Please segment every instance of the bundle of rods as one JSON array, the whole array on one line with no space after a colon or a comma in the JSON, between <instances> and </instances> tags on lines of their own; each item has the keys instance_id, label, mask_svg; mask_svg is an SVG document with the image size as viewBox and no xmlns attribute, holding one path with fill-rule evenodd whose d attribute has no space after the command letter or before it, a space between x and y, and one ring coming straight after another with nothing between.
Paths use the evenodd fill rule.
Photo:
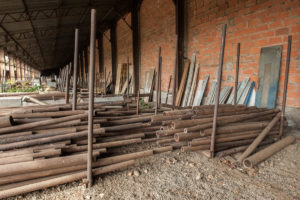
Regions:
<instances>
[{"instance_id":1,"label":"bundle of rods","mask_svg":"<svg viewBox=\"0 0 300 200\"><path fill-rule=\"evenodd\" d=\"M71 111L71 104L55 105L43 105L31 107L26 107L15 110L9 115L0 117L0 198L4 198L82 179L86 178L86 170L88 143L87 137L88 133L88 120L88 104L82 103L77 105L77 110ZM184 151L209 150L213 116L213 106L203 106L173 110L167 107L161 106L157 111L156 116L154 109L137 108L128 98L123 101L102 103L95 103L94 107L93 166L93 175L98 175L126 168L133 165L135 159L150 156L159 153L180 149ZM280 112L278 109L264 109L252 107L225 105L220 105L218 116L216 144L216 152L222 156L245 150L268 124L276 118ZM268 133L268 136L259 145L266 145L272 143L278 134L279 124L278 119ZM130 152L125 154L121 147L130 145ZM137 151L135 147L142 147L145 151ZM141 146L144 142L151 144Z\"/></svg>"},{"instance_id":2,"label":"bundle of rods","mask_svg":"<svg viewBox=\"0 0 300 200\"><path fill-rule=\"evenodd\" d=\"M45 105L30 107L26 107L13 110L10 115L0 116L0 199L9 197L45 188L86 178L87 156L88 143L87 139L88 131L88 104L81 103L77 105L77 110L71 111L71 104L57 105ZM139 158L150 156L156 154L173 150L172 146L159 147L149 145L142 151L136 150L135 146L147 142L156 141L156 132L161 126L151 126L151 117L154 113L154 109L139 109L139 115L136 114L136 106L132 104L130 100L126 100L118 102L95 103L93 126L94 130L93 145L93 174L94 176L126 168L134 165L134 161ZM130 145L134 148L125 154L120 147ZM159 113L170 109L158 109Z\"/></svg>"},{"instance_id":3,"label":"bundle of rods","mask_svg":"<svg viewBox=\"0 0 300 200\"><path fill-rule=\"evenodd\" d=\"M280 125L280 109L268 109L264 108L248 107L241 105L234 106L225 104L220 106L217 119L216 146L216 150L218 156L224 156L239 152L244 151L267 126L272 122L274 124L260 145L265 145L273 143L278 138ZM151 124L161 125L161 129L157 131L156 135L158 139L157 144L161 146L170 145L174 148L180 148L182 152L201 150L210 150L211 138L213 122L213 117L214 107L210 105L206 106L195 107L192 109L187 109L170 111L166 111L161 115L152 117ZM284 125L287 126L287 122L285 121Z\"/></svg>"}]
</instances>

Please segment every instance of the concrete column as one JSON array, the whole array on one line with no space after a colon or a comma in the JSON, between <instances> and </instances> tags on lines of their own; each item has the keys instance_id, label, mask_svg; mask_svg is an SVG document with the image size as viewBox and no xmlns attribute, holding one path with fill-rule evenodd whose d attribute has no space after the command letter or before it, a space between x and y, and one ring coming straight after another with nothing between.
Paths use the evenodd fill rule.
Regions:
<instances>
[{"instance_id":1,"label":"concrete column","mask_svg":"<svg viewBox=\"0 0 300 200\"><path fill-rule=\"evenodd\" d=\"M10 78L11 80L15 80L15 72L14 67L15 69L14 62L14 56L11 54L8 55L9 59L9 70Z\"/></svg>"}]
</instances>

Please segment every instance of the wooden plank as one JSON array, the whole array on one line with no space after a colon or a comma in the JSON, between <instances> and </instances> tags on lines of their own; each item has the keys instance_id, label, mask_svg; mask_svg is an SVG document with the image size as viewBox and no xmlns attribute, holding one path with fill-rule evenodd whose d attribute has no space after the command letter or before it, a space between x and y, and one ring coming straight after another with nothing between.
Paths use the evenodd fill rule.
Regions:
<instances>
[{"instance_id":1,"label":"wooden plank","mask_svg":"<svg viewBox=\"0 0 300 200\"><path fill-rule=\"evenodd\" d=\"M144 93L146 94L151 93L153 90L154 84L153 84L154 82L155 68L153 67L148 70L150 71L147 71L145 75L146 79L145 78ZM145 102L149 102L149 97L145 97L144 100Z\"/></svg>"},{"instance_id":2,"label":"wooden plank","mask_svg":"<svg viewBox=\"0 0 300 200\"><path fill-rule=\"evenodd\" d=\"M201 103L203 99L204 95L207 85L210 75L208 74L207 74L204 79L201 86L199 94L199 96L196 102L194 100L194 105L197 106L201 105Z\"/></svg>"},{"instance_id":3,"label":"wooden plank","mask_svg":"<svg viewBox=\"0 0 300 200\"><path fill-rule=\"evenodd\" d=\"M233 104L234 96L234 90L232 90L228 99L226 103L227 104ZM237 89L238 91L241 85L241 82L239 82L238 85Z\"/></svg>"},{"instance_id":4,"label":"wooden plank","mask_svg":"<svg viewBox=\"0 0 300 200\"><path fill-rule=\"evenodd\" d=\"M115 94L119 94L120 92L120 88L121 76L122 64L118 64L117 68L116 81L115 90Z\"/></svg>"},{"instance_id":5,"label":"wooden plank","mask_svg":"<svg viewBox=\"0 0 300 200\"><path fill-rule=\"evenodd\" d=\"M211 101L212 96L215 90L216 84L216 80L213 80L213 81L208 94L206 98L205 105L209 105Z\"/></svg>"},{"instance_id":6,"label":"wooden plank","mask_svg":"<svg viewBox=\"0 0 300 200\"><path fill-rule=\"evenodd\" d=\"M186 107L187 105L190 92L191 88L192 81L195 67L196 55L197 54L193 54L192 61L190 65L187 81L185 89L184 94L182 105L182 107Z\"/></svg>"},{"instance_id":7,"label":"wooden plank","mask_svg":"<svg viewBox=\"0 0 300 200\"><path fill-rule=\"evenodd\" d=\"M238 91L237 92L237 102L239 102L239 100L245 88L246 87L249 80L249 77L246 77L242 82L239 87ZM233 98L229 100L232 100L228 103L230 104L233 104L233 100L234 100Z\"/></svg>"},{"instance_id":8,"label":"wooden plank","mask_svg":"<svg viewBox=\"0 0 300 200\"><path fill-rule=\"evenodd\" d=\"M251 85L248 96L247 97L245 105L248 106L252 95L253 93L254 88L255 84L254 80L251 84Z\"/></svg>"},{"instance_id":9,"label":"wooden plank","mask_svg":"<svg viewBox=\"0 0 300 200\"><path fill-rule=\"evenodd\" d=\"M259 72L259 79L258 90L256 96L256 106L259 107L275 108L276 106L279 77L281 65L282 48L281 44L280 46L266 47L261 49L260 57Z\"/></svg>"},{"instance_id":10,"label":"wooden plank","mask_svg":"<svg viewBox=\"0 0 300 200\"><path fill-rule=\"evenodd\" d=\"M177 94L176 101L176 106L180 106L181 105L182 95L185 87L187 76L189 69L190 62L189 59L186 59L184 65L184 70L181 81L179 89Z\"/></svg>"},{"instance_id":11,"label":"wooden plank","mask_svg":"<svg viewBox=\"0 0 300 200\"><path fill-rule=\"evenodd\" d=\"M196 91L195 96L193 103L193 106L198 106L200 105L197 105L200 97L200 94L202 87L204 81L203 80L199 80L198 82Z\"/></svg>"},{"instance_id":12,"label":"wooden plank","mask_svg":"<svg viewBox=\"0 0 300 200\"><path fill-rule=\"evenodd\" d=\"M251 83L253 82L249 81L246 86L243 92L242 93L240 98L238 102L236 103L239 104L245 104L246 99L248 95L251 85Z\"/></svg>"},{"instance_id":13,"label":"wooden plank","mask_svg":"<svg viewBox=\"0 0 300 200\"><path fill-rule=\"evenodd\" d=\"M188 100L187 106L192 106L195 95L196 83L198 79L199 68L199 64L197 64L195 68L193 79L191 89Z\"/></svg>"}]
</instances>

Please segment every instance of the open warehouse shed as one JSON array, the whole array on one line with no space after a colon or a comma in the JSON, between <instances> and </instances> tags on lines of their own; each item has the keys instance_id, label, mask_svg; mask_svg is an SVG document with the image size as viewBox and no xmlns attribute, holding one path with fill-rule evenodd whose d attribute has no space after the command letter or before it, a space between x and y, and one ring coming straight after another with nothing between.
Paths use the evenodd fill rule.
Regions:
<instances>
[{"instance_id":1,"label":"open warehouse shed","mask_svg":"<svg viewBox=\"0 0 300 200\"><path fill-rule=\"evenodd\" d=\"M296 199L299 195L299 166L300 60L300 0L71 0L0 0L0 111L0 198L85 199L195 199L221 198Z\"/></svg>"}]
</instances>

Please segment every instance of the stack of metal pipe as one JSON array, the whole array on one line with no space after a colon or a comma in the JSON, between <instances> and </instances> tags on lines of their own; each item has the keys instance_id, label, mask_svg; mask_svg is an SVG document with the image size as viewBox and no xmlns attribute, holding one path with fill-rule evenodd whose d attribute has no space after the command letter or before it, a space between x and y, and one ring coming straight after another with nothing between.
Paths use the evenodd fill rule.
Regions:
<instances>
[{"instance_id":1,"label":"stack of metal pipe","mask_svg":"<svg viewBox=\"0 0 300 200\"><path fill-rule=\"evenodd\" d=\"M18 109L13 111L10 116L0 116L0 199L25 193L61 184L86 178L87 151L88 147L87 137L88 133L87 122L87 104L78 104L76 111L71 111L71 104L63 105L44 105ZM131 101L126 100L121 102L95 103L93 145L93 175L97 175L125 168L133 165L135 159L173 150L171 146L161 147L147 148L143 151L135 151L132 153L126 153L119 151L118 147L129 145L136 145L156 140L155 134L159 127L150 125L151 117L155 111L152 109L140 109L137 116L135 106L130 104ZM161 108L158 112L162 113Z\"/></svg>"},{"instance_id":2,"label":"stack of metal pipe","mask_svg":"<svg viewBox=\"0 0 300 200\"><path fill-rule=\"evenodd\" d=\"M220 105L217 121L216 152L219 152L219 156L229 155L233 153L245 150L246 147L253 142L256 137L272 122L274 123L267 136L260 145L266 145L274 142L274 139L278 138L280 125L280 109L269 109L252 107L248 107L241 105L234 106L230 105ZM161 116L152 116L152 123L161 124L162 128L156 134L158 139L157 144L162 146L166 145L170 145L176 148L180 148L182 152L201 150L210 150L212 128L213 124L213 106L201 106L182 110L166 111ZM284 125L287 125L286 120Z\"/></svg>"},{"instance_id":3,"label":"stack of metal pipe","mask_svg":"<svg viewBox=\"0 0 300 200\"><path fill-rule=\"evenodd\" d=\"M0 117L0 198L8 197L61 184L86 178L87 174L86 170L88 143L88 120L88 104L81 103L76 106L76 110L72 112L72 106L68 104L58 105L43 105L18 109L13 111L10 115ZM155 116L155 109L147 109L139 108L129 100L119 101L121 102L94 103L93 138L93 175L98 175L134 165L134 160L143 157L150 156L154 154L179 149L183 151L208 150L210 146L210 136L212 132L213 112L213 106L202 106L190 108L181 108L177 110L162 106L158 109ZM220 105L217 123L216 151L220 155L226 155L245 150L268 127L267 137L263 138L259 145L271 144L278 135L280 113L279 109L263 109L252 107L225 105ZM130 145L133 153L125 154L120 147ZM247 159L246 166L250 165L256 161ZM141 146L145 151L137 151ZM151 145L140 145L144 143L151 143Z\"/></svg>"}]
</instances>

